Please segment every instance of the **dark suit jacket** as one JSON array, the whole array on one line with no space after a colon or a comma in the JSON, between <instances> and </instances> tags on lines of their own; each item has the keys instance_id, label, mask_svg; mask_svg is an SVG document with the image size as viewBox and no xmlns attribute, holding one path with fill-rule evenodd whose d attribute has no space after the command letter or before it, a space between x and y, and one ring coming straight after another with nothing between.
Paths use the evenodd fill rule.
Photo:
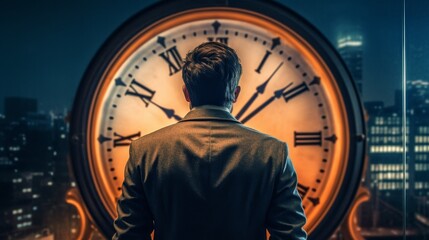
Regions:
<instances>
[{"instance_id":1,"label":"dark suit jacket","mask_svg":"<svg viewBox=\"0 0 429 240\"><path fill-rule=\"evenodd\" d=\"M259 240L266 239L266 228L271 233L271 239L306 239L306 233L302 228L306 221L300 197L297 191L297 176L289 156L287 144L270 136L244 126L226 111L214 109L197 109L189 112L180 122L164 128L133 141L130 147L130 157L126 165L122 194L117 204L118 216L114 223L116 233L112 239L150 239L150 233L155 229L155 240L229 240Z\"/></svg>"}]
</instances>

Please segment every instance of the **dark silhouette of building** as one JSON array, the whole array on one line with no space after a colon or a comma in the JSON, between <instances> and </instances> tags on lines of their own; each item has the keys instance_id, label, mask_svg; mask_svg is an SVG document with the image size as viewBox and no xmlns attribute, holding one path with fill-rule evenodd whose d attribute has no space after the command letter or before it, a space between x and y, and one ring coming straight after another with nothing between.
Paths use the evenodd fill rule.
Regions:
<instances>
[{"instance_id":1,"label":"dark silhouette of building","mask_svg":"<svg viewBox=\"0 0 429 240\"><path fill-rule=\"evenodd\" d=\"M0 239L31 239L42 236L60 239L73 239L78 232L76 228L79 220L76 214L76 210L65 202L65 195L71 184L67 165L68 143L68 125L64 120L64 116L51 113L43 113L37 112L37 101L33 99L10 97L5 100L5 108L6 114L0 116L0 186L2 190L2 196L0 200Z\"/></svg>"},{"instance_id":2,"label":"dark silhouette of building","mask_svg":"<svg viewBox=\"0 0 429 240\"><path fill-rule=\"evenodd\" d=\"M5 115L8 119L13 120L15 120L25 116L29 113L36 113L38 109L37 108L37 100L35 99L30 98L14 97L8 97L4 99L4 103Z\"/></svg>"},{"instance_id":3,"label":"dark silhouette of building","mask_svg":"<svg viewBox=\"0 0 429 240\"><path fill-rule=\"evenodd\" d=\"M407 81L407 115L409 124L408 151L407 162L408 160L410 179L410 187L407 191L407 201L412 204L407 204L408 212L408 219L429 233L429 81L417 80Z\"/></svg>"},{"instance_id":4,"label":"dark silhouette of building","mask_svg":"<svg viewBox=\"0 0 429 240\"><path fill-rule=\"evenodd\" d=\"M363 42L362 36L357 32L349 33L340 35L337 41L337 49L348 68L357 87L359 93L362 97L363 89L363 79L362 74L363 76L362 62L363 56L363 52L362 48Z\"/></svg>"},{"instance_id":5,"label":"dark silhouette of building","mask_svg":"<svg viewBox=\"0 0 429 240\"><path fill-rule=\"evenodd\" d=\"M395 105L387 107L381 102L368 102L364 104L368 115L368 146L369 164L365 182L371 191L371 200L362 207L360 225L365 228L374 229L388 229L399 230L390 232L391 237L396 237L391 232L396 232L397 237L401 237L404 219L407 219L407 228L414 232L417 238L427 236L429 227L429 81L418 80L407 82L406 113L405 126L403 119L404 111L400 90L395 97Z\"/></svg>"}]
</instances>

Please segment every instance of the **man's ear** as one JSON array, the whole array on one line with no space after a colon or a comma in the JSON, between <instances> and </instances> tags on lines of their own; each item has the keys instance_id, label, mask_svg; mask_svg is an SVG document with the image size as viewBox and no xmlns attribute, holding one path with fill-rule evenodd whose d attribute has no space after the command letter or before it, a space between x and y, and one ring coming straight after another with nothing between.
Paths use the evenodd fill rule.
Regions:
<instances>
[{"instance_id":1,"label":"man's ear","mask_svg":"<svg viewBox=\"0 0 429 240\"><path fill-rule=\"evenodd\" d=\"M183 85L182 88L182 90L184 94L184 96L187 102L191 102L190 101L189 93L185 85Z\"/></svg>"},{"instance_id":2,"label":"man's ear","mask_svg":"<svg viewBox=\"0 0 429 240\"><path fill-rule=\"evenodd\" d=\"M241 90L241 87L239 86L237 86L234 92L234 97L233 102L235 103L236 102Z\"/></svg>"}]
</instances>

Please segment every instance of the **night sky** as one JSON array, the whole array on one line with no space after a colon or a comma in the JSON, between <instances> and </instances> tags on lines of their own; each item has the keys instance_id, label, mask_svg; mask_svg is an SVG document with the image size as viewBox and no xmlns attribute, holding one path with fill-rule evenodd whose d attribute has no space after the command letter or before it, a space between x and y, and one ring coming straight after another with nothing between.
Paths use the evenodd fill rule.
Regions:
<instances>
[{"instance_id":1,"label":"night sky","mask_svg":"<svg viewBox=\"0 0 429 240\"><path fill-rule=\"evenodd\" d=\"M58 112L66 108L70 110L80 80L89 62L99 48L111 33L133 14L155 2L156 1L118 0L95 0L87 1L63 0L59 1L45 0L2 0L0 4L0 77L1 81L0 94L0 112L3 112L3 98L9 96L33 97L39 100L39 109L46 111L51 110ZM317 27L335 45L339 32L357 28L362 32L364 44L363 67L364 101L380 100L392 105L394 90L402 87L402 42L403 0L361 0L357 1L333 0L328 1L310 0L284 0L280 2L293 9ZM429 45L427 39L429 35L429 1L408 1L406 5L407 78L429 80Z\"/></svg>"}]
</instances>

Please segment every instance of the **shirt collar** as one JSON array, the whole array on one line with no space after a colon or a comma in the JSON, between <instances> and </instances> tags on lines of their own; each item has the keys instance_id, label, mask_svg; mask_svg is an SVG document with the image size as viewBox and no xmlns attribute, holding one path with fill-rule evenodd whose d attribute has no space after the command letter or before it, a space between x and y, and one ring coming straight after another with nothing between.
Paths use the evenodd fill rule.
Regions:
<instances>
[{"instance_id":1,"label":"shirt collar","mask_svg":"<svg viewBox=\"0 0 429 240\"><path fill-rule=\"evenodd\" d=\"M192 109L192 110L187 113L185 117L181 120L178 122L189 121L197 121L206 120L223 121L229 121L237 123L241 123L233 116L232 116L230 112L225 108L217 106L211 107L207 107L207 105L203 106L201 106L193 108Z\"/></svg>"},{"instance_id":2,"label":"shirt collar","mask_svg":"<svg viewBox=\"0 0 429 240\"><path fill-rule=\"evenodd\" d=\"M194 107L190 110L193 111L191 110L204 109L213 109L227 111L229 113L230 111L231 110L226 107L222 106L210 105L203 105L195 107Z\"/></svg>"}]
</instances>

